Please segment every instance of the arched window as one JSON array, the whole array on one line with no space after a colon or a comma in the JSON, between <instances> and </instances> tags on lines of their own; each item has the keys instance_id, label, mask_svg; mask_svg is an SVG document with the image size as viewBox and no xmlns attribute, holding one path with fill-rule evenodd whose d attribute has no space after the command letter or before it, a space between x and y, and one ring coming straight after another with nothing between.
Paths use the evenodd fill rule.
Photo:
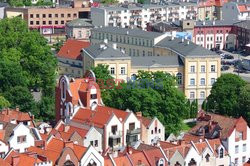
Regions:
<instances>
[{"instance_id":1,"label":"arched window","mask_svg":"<svg viewBox=\"0 0 250 166\"><path fill-rule=\"evenodd\" d=\"M93 162L93 158L88 164L87 166L97 166L96 162L94 160Z\"/></svg>"},{"instance_id":2,"label":"arched window","mask_svg":"<svg viewBox=\"0 0 250 166\"><path fill-rule=\"evenodd\" d=\"M195 160L192 158L188 164L188 166L196 166L197 165Z\"/></svg>"},{"instance_id":3,"label":"arched window","mask_svg":"<svg viewBox=\"0 0 250 166\"><path fill-rule=\"evenodd\" d=\"M165 166L165 160L162 158L161 158L158 163L158 166Z\"/></svg>"},{"instance_id":4,"label":"arched window","mask_svg":"<svg viewBox=\"0 0 250 166\"><path fill-rule=\"evenodd\" d=\"M222 147L219 152L219 157L222 158L223 158L224 154L224 149Z\"/></svg>"},{"instance_id":5,"label":"arched window","mask_svg":"<svg viewBox=\"0 0 250 166\"><path fill-rule=\"evenodd\" d=\"M177 80L177 84L180 85L182 85L182 74L181 73L177 73L176 76Z\"/></svg>"},{"instance_id":6,"label":"arched window","mask_svg":"<svg viewBox=\"0 0 250 166\"><path fill-rule=\"evenodd\" d=\"M208 154L204 157L206 158L206 162L209 162L210 155Z\"/></svg>"},{"instance_id":7,"label":"arched window","mask_svg":"<svg viewBox=\"0 0 250 166\"><path fill-rule=\"evenodd\" d=\"M65 162L63 166L75 166L73 162L68 160L68 161Z\"/></svg>"}]
</instances>

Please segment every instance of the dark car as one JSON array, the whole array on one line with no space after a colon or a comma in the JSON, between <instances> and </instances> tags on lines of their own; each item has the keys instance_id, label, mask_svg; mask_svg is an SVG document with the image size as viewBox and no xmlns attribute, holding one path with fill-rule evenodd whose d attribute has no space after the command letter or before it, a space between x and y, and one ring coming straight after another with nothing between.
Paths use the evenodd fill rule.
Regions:
<instances>
[{"instance_id":1,"label":"dark car","mask_svg":"<svg viewBox=\"0 0 250 166\"><path fill-rule=\"evenodd\" d=\"M234 59L234 56L227 54L225 54L224 57L224 59Z\"/></svg>"},{"instance_id":2,"label":"dark car","mask_svg":"<svg viewBox=\"0 0 250 166\"><path fill-rule=\"evenodd\" d=\"M221 71L224 71L229 69L230 67L226 65L224 65L221 67Z\"/></svg>"}]
</instances>

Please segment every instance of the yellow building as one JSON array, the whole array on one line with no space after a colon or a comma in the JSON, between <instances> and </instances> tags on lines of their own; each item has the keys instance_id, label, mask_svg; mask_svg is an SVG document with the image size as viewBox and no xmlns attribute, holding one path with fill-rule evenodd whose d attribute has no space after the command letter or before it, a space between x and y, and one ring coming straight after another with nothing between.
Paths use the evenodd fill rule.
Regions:
<instances>
[{"instance_id":1,"label":"yellow building","mask_svg":"<svg viewBox=\"0 0 250 166\"><path fill-rule=\"evenodd\" d=\"M94 63L92 60L92 65L96 65L99 63L104 63L110 65L110 71L116 79L133 78L133 76L137 74L139 70L150 71L162 71L167 72L177 77L177 80L179 87L190 100L197 99L200 104L210 93L212 85L220 75L221 61L220 56L213 52L195 44L188 40L180 39L168 36L165 34L132 29L120 28L111 27L113 29L103 28L92 29L91 43L102 43L104 38L106 44L114 44L117 51L120 49L121 51L130 56L124 56L125 60L106 59L102 61L98 60ZM126 72L125 76L116 73L121 70L121 66L125 66ZM135 49L136 54L130 54L130 49ZM148 40L152 41L152 45L144 44ZM144 54L144 50L152 52L152 54ZM111 66L115 67L115 75L113 69ZM90 64L84 64L84 66L89 66ZM87 63L87 61L83 62Z\"/></svg>"}]
</instances>

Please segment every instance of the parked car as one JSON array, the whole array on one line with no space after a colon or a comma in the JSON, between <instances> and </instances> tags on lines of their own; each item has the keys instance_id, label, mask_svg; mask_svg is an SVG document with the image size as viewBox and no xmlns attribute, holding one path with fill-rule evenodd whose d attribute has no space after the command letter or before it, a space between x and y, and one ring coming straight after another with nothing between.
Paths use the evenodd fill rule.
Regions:
<instances>
[{"instance_id":1,"label":"parked car","mask_svg":"<svg viewBox=\"0 0 250 166\"><path fill-rule=\"evenodd\" d=\"M229 69L231 67L227 65L223 65L221 68L221 71L225 71Z\"/></svg>"},{"instance_id":2,"label":"parked car","mask_svg":"<svg viewBox=\"0 0 250 166\"><path fill-rule=\"evenodd\" d=\"M234 59L234 56L227 54L225 54L224 57L224 59Z\"/></svg>"}]
</instances>

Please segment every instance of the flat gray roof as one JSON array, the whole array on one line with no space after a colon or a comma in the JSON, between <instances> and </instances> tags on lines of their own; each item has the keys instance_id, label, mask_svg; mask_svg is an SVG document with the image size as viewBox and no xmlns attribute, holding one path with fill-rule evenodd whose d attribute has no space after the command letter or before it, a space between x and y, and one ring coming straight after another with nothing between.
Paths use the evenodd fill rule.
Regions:
<instances>
[{"instance_id":1,"label":"flat gray roof","mask_svg":"<svg viewBox=\"0 0 250 166\"><path fill-rule=\"evenodd\" d=\"M195 2L165 2L167 3L159 4L145 4L141 5L143 4L131 5L110 5L106 6L106 5L99 7L102 9L104 9L109 11L113 11L130 10L138 10L145 9L162 8L167 7L184 6L195 6L198 4Z\"/></svg>"},{"instance_id":2,"label":"flat gray roof","mask_svg":"<svg viewBox=\"0 0 250 166\"><path fill-rule=\"evenodd\" d=\"M163 33L155 32L150 32L144 31L140 29L136 29L122 28L109 26L105 26L107 27L97 28L92 29L92 31L108 33L123 35L128 35L128 36L144 38L153 39L162 35L163 35Z\"/></svg>"},{"instance_id":3,"label":"flat gray roof","mask_svg":"<svg viewBox=\"0 0 250 166\"><path fill-rule=\"evenodd\" d=\"M90 47L83 49L85 51L92 57L95 59L130 59L130 57L126 54L117 49L115 49L107 44L103 43L98 44L92 45ZM102 45L105 47L101 48L101 46Z\"/></svg>"},{"instance_id":4,"label":"flat gray roof","mask_svg":"<svg viewBox=\"0 0 250 166\"><path fill-rule=\"evenodd\" d=\"M183 63L179 57L180 56L172 55L166 55L162 56L132 56L131 58L131 62L132 66L137 67L176 67L183 66Z\"/></svg>"},{"instance_id":5,"label":"flat gray roof","mask_svg":"<svg viewBox=\"0 0 250 166\"><path fill-rule=\"evenodd\" d=\"M240 21L240 22L233 24L235 25L242 28L246 29L250 29L250 20L243 20L245 21Z\"/></svg>"},{"instance_id":6,"label":"flat gray roof","mask_svg":"<svg viewBox=\"0 0 250 166\"><path fill-rule=\"evenodd\" d=\"M218 20L212 21L208 20L210 21L196 21L195 23L195 27L198 27L205 26L203 27L208 26L231 26L235 23L239 22L239 20Z\"/></svg>"},{"instance_id":7,"label":"flat gray roof","mask_svg":"<svg viewBox=\"0 0 250 166\"><path fill-rule=\"evenodd\" d=\"M186 40L185 39L183 43L182 40L183 39L175 38L172 41L171 37L166 37L166 38L162 40L154 46L157 47L166 48L171 50L183 56L187 57L191 56L196 57L216 56L220 56L216 54L216 53L202 47L193 43L193 42ZM189 41L189 45L188 43Z\"/></svg>"}]
</instances>

